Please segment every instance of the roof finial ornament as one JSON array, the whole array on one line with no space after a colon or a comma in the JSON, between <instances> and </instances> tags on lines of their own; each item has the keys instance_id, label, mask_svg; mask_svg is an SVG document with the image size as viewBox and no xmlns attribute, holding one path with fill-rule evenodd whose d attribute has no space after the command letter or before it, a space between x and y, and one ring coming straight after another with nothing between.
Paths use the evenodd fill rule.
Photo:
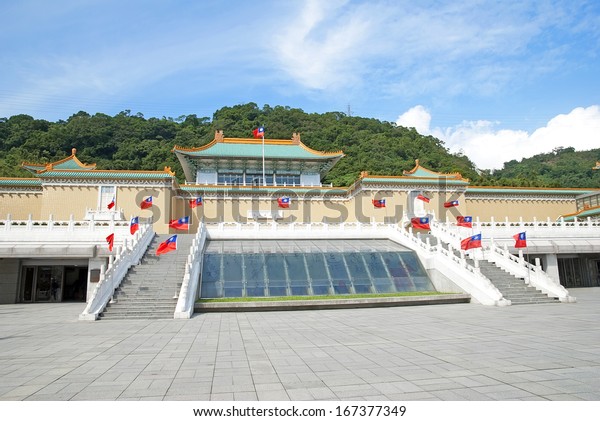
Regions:
<instances>
[{"instance_id":1,"label":"roof finial ornament","mask_svg":"<svg viewBox=\"0 0 600 421\"><path fill-rule=\"evenodd\" d=\"M72 148L72 156L75 156L77 149L76 148Z\"/></svg>"},{"instance_id":2,"label":"roof finial ornament","mask_svg":"<svg viewBox=\"0 0 600 421\"><path fill-rule=\"evenodd\" d=\"M419 164L419 159L417 159L419 158L415 159L415 163L418 168Z\"/></svg>"},{"instance_id":3,"label":"roof finial ornament","mask_svg":"<svg viewBox=\"0 0 600 421\"><path fill-rule=\"evenodd\" d=\"M301 140L300 133L298 133L294 132L292 136L292 144L300 144Z\"/></svg>"},{"instance_id":4,"label":"roof finial ornament","mask_svg":"<svg viewBox=\"0 0 600 421\"><path fill-rule=\"evenodd\" d=\"M224 138L223 130L216 130L215 133L215 141L218 142L223 142Z\"/></svg>"}]
</instances>

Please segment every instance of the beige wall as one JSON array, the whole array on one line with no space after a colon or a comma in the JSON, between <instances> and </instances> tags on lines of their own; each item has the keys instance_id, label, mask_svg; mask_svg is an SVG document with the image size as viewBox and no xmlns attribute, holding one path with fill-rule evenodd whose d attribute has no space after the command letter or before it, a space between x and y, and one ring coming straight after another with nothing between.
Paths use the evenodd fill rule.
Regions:
<instances>
[{"instance_id":1,"label":"beige wall","mask_svg":"<svg viewBox=\"0 0 600 421\"><path fill-rule=\"evenodd\" d=\"M99 185L76 186L70 185L62 186L45 186L41 193L0 193L0 219L5 219L7 214L11 214L11 219L27 220L31 213L33 220L46 220L52 215L53 220L69 220L71 214L77 220L83 220L87 209L98 210L106 209L97 209L99 198ZM154 221L155 231L159 233L168 233L168 223L171 218L171 200L174 191L169 187L163 187L117 186L116 199L116 207L123 210L124 219L128 220L134 216L139 216L141 221L147 218ZM153 208L145 210L140 209L140 202L150 195L153 195Z\"/></svg>"},{"instance_id":2,"label":"beige wall","mask_svg":"<svg viewBox=\"0 0 600 421\"><path fill-rule=\"evenodd\" d=\"M9 213L12 220L27 220L30 214L34 220L39 220L41 217L41 206L43 202L43 196L41 192L39 193L0 193L0 219L5 219Z\"/></svg>"},{"instance_id":3,"label":"beige wall","mask_svg":"<svg viewBox=\"0 0 600 421\"><path fill-rule=\"evenodd\" d=\"M98 201L98 186L72 186L66 185L64 186L44 186L40 219L47 219L51 214L54 220L69 220L71 214L75 220L83 220L87 208L96 209Z\"/></svg>"},{"instance_id":4,"label":"beige wall","mask_svg":"<svg viewBox=\"0 0 600 421\"><path fill-rule=\"evenodd\" d=\"M521 217L525 220L531 221L534 217L538 220L545 220L548 218L555 220L561 215L571 213L576 211L575 199L571 201L551 199L542 200L524 199L466 199L468 213L475 218L478 217L483 221L489 221L492 217L496 220L503 220L507 217L511 220L517 220Z\"/></svg>"},{"instance_id":5,"label":"beige wall","mask_svg":"<svg viewBox=\"0 0 600 421\"><path fill-rule=\"evenodd\" d=\"M172 188L162 187L117 186L117 195L116 205L118 209L122 209L125 219L129 220L134 216L138 216L143 223L144 220L153 221L155 231L160 234L169 233L168 223L171 218L171 200L173 193ZM140 203L149 196L153 196L153 204L152 208L141 210Z\"/></svg>"},{"instance_id":6,"label":"beige wall","mask_svg":"<svg viewBox=\"0 0 600 421\"><path fill-rule=\"evenodd\" d=\"M408 208L408 191L372 190L360 191L351 198L337 198L333 199L292 197L290 209L278 209L276 197L262 200L236 197L218 198L203 197L203 206L192 209L188 207L188 195L177 196L174 189L165 187L117 186L117 209L122 209L125 220L138 215L142 223L146 218L153 221L156 233L176 232L168 227L168 221L188 215L192 217L192 232L196 232L199 219L204 217L207 222L224 221L244 221L250 210L282 211L285 221L308 222L337 221L354 222L358 220L365 222L373 220L379 222L400 220ZM509 219L540 220L548 218L555 220L559 215L576 212L575 200L486 198L465 198L464 194L440 194L430 191L431 202L423 204L426 211L434 213L437 220L454 221L457 215L469 215L487 222L492 216L497 220ZM68 220L71 214L78 220L84 219L86 209L97 209L99 196L99 185L67 186L45 186L43 193L0 193L0 218L5 218L8 213L14 219L27 219L30 213L34 219L47 219L51 213L55 220ZM140 209L140 203L149 195L153 195L153 208L145 210ZM459 199L459 207L445 209L443 202L455 198ZM386 199L386 208L374 208L372 199Z\"/></svg>"}]
</instances>

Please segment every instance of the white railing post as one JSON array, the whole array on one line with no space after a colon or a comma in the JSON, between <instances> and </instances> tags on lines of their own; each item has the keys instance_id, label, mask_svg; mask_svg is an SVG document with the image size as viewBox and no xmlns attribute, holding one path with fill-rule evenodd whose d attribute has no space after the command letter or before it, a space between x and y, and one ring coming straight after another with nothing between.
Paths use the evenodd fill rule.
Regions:
<instances>
[{"instance_id":1,"label":"white railing post","mask_svg":"<svg viewBox=\"0 0 600 421\"><path fill-rule=\"evenodd\" d=\"M525 263L525 259L523 257L523 250L519 250L519 263L520 265L524 265Z\"/></svg>"}]
</instances>

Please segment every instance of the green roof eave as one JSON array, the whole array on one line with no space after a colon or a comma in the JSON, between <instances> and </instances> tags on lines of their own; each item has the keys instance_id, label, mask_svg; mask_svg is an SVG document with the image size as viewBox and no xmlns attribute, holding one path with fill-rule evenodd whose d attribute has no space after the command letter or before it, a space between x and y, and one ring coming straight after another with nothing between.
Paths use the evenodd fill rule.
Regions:
<instances>
[{"instance_id":1,"label":"green roof eave","mask_svg":"<svg viewBox=\"0 0 600 421\"><path fill-rule=\"evenodd\" d=\"M59 170L55 171L46 171L37 175L42 179L60 178L87 179L124 179L122 180L131 179L167 179L171 180L175 178L168 173L162 172L148 172L138 171L134 172L124 171L104 171L100 170L86 171L72 171Z\"/></svg>"},{"instance_id":2,"label":"green roof eave","mask_svg":"<svg viewBox=\"0 0 600 421\"><path fill-rule=\"evenodd\" d=\"M29 178L0 178L0 186L7 187L41 187L41 180L37 179Z\"/></svg>"},{"instance_id":3,"label":"green roof eave","mask_svg":"<svg viewBox=\"0 0 600 421\"><path fill-rule=\"evenodd\" d=\"M366 177L362 178L362 183L377 183L400 184L405 184L403 185L411 184L440 185L468 186L468 182L460 180L454 179L444 178L433 178L431 177L425 178L413 176L411 177Z\"/></svg>"},{"instance_id":4,"label":"green roof eave","mask_svg":"<svg viewBox=\"0 0 600 421\"><path fill-rule=\"evenodd\" d=\"M209 148L195 151L175 150L177 154L185 155L191 157L228 158L236 158L240 159L247 158L262 158L262 153L263 149L261 144L227 143L217 143ZM305 159L330 160L342 157L343 153L327 155L314 153L298 145L276 145L264 144L264 153L265 159Z\"/></svg>"},{"instance_id":5,"label":"green roof eave","mask_svg":"<svg viewBox=\"0 0 600 421\"><path fill-rule=\"evenodd\" d=\"M536 194L559 195L579 195L594 192L599 190L571 189L547 189L541 188L537 189L525 188L505 188L483 187L468 187L466 193L467 195L476 193L491 194Z\"/></svg>"},{"instance_id":6,"label":"green roof eave","mask_svg":"<svg viewBox=\"0 0 600 421\"><path fill-rule=\"evenodd\" d=\"M573 215L564 216L563 219L567 222L571 222L575 220L576 217L579 220L589 217L598 216L600 215L600 207L596 207L594 208L588 209L581 212L577 214Z\"/></svg>"}]
</instances>

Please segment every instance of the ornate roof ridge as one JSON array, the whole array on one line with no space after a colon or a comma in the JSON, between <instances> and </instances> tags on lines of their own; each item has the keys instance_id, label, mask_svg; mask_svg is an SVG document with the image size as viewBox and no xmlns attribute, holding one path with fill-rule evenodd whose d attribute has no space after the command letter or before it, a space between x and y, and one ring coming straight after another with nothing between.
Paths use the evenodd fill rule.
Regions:
<instances>
[{"instance_id":1,"label":"ornate roof ridge","mask_svg":"<svg viewBox=\"0 0 600 421\"><path fill-rule=\"evenodd\" d=\"M212 141L204 145L198 147L188 148L176 145L173 146L172 152L195 152L204 150L209 148L213 146L217 143L217 139L213 139Z\"/></svg>"},{"instance_id":2,"label":"ornate roof ridge","mask_svg":"<svg viewBox=\"0 0 600 421\"><path fill-rule=\"evenodd\" d=\"M408 171L404 170L403 173L404 176L412 177L427 178L423 176L413 176L418 171L422 171L431 174L436 177L430 177L432 178L452 178L463 181L467 182L470 180L463 177L461 173L457 172L451 173L443 173L434 171L424 167L419 163L419 159L415 159L415 165L412 170Z\"/></svg>"},{"instance_id":3,"label":"ornate roof ridge","mask_svg":"<svg viewBox=\"0 0 600 421\"><path fill-rule=\"evenodd\" d=\"M45 164L41 164L31 163L24 161L21 165L21 167L30 171L34 171L39 174L49 170L62 170L55 167L69 161L72 161L82 170L88 171L96 169L96 164L86 164L81 162L76 156L76 148L72 148L72 154L69 156L60 160L51 163Z\"/></svg>"},{"instance_id":4,"label":"ornate roof ridge","mask_svg":"<svg viewBox=\"0 0 600 421\"><path fill-rule=\"evenodd\" d=\"M263 143L263 139L251 138L234 138L224 137L222 131L216 131L214 140L204 145L197 147L188 148L175 145L172 150L172 152L199 152L209 149L218 143L239 144L247 144L260 145ZM344 156L343 151L328 152L318 151L307 146L301 142L300 135L299 133L293 133L292 139L264 139L264 145L289 146L299 146L311 154L322 156Z\"/></svg>"}]
</instances>

